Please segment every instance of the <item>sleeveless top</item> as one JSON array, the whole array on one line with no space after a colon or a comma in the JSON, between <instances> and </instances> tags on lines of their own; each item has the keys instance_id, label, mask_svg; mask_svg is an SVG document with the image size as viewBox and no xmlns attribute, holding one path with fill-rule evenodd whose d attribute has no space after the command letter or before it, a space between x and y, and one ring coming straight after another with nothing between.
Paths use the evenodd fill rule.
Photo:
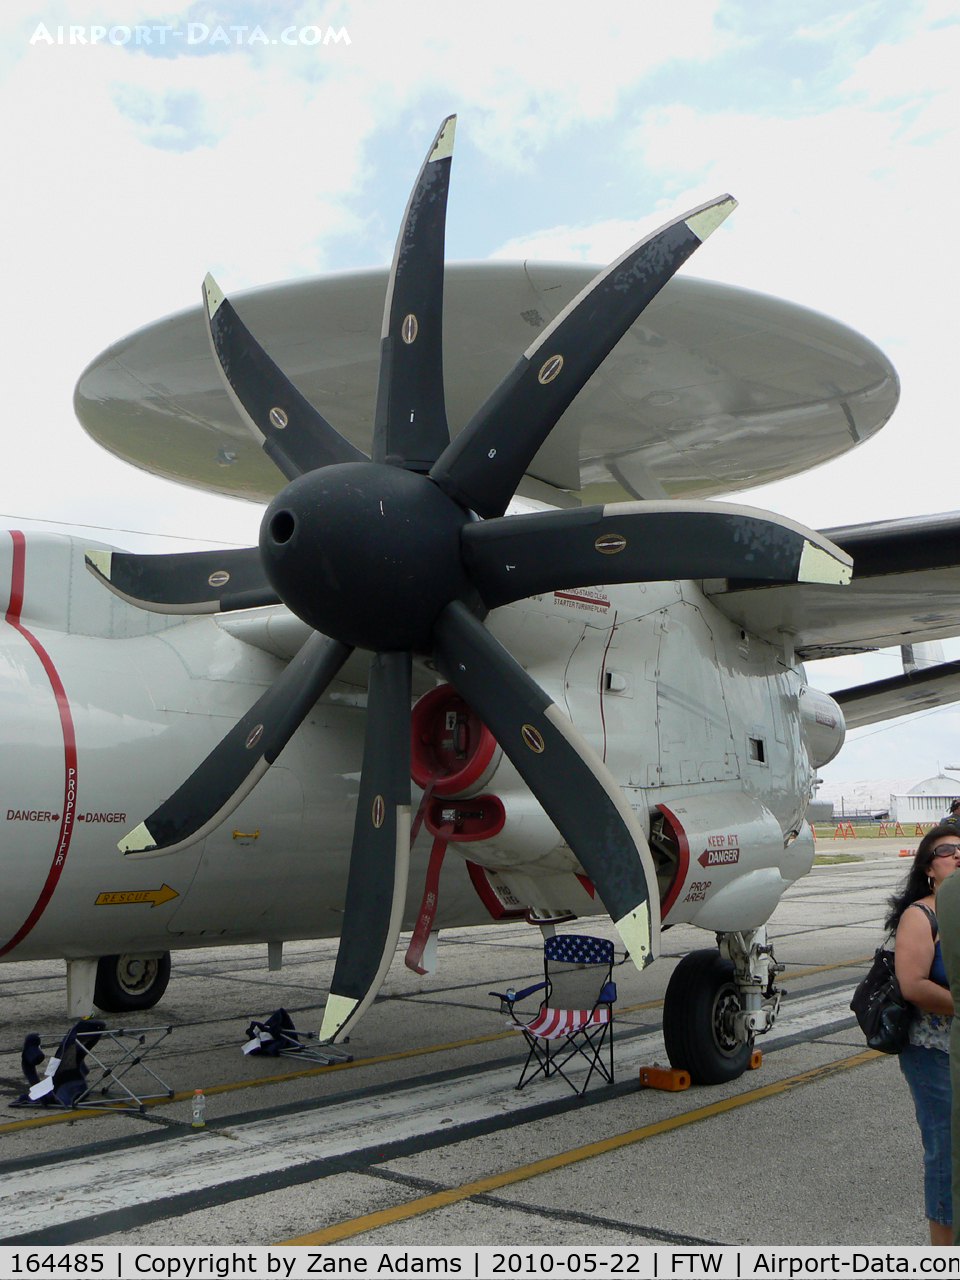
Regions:
<instances>
[{"instance_id":1,"label":"sleeveless top","mask_svg":"<svg viewBox=\"0 0 960 1280\"><path fill-rule=\"evenodd\" d=\"M937 1049L949 1053L949 1035L952 1019L951 1015L937 1014L918 1009L917 1015L911 1024L908 1038L910 1043L925 1048ZM949 987L943 962L939 937L935 944L933 961L928 975L930 980L945 988ZM924 912L928 919L934 935L939 933L935 914L922 904L913 903Z\"/></svg>"}]
</instances>

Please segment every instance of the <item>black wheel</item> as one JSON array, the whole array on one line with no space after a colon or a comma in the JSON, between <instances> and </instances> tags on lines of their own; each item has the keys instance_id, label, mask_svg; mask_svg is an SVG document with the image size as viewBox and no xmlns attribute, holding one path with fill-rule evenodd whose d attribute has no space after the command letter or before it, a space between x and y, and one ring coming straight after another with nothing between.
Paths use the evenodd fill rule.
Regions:
<instances>
[{"instance_id":1,"label":"black wheel","mask_svg":"<svg viewBox=\"0 0 960 1280\"><path fill-rule=\"evenodd\" d=\"M94 994L94 1003L102 1012L124 1013L152 1008L161 998L168 984L171 968L170 952L165 952L159 957L145 957L132 954L104 956L99 959Z\"/></svg>"},{"instance_id":2,"label":"black wheel","mask_svg":"<svg viewBox=\"0 0 960 1280\"><path fill-rule=\"evenodd\" d=\"M663 1031L667 1053L672 1067L688 1070L694 1084L719 1084L737 1079L747 1068L753 1047L752 1035L745 1043L736 1038L733 1019L741 1007L740 993L734 980L734 966L714 949L691 952L681 960L670 979L665 996L663 1014Z\"/></svg>"}]
</instances>

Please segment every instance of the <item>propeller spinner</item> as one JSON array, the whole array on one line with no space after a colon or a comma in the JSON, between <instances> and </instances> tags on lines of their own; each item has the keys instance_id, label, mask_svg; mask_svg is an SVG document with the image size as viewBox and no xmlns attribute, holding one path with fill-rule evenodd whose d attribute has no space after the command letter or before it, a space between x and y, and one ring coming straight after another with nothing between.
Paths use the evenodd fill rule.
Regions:
<instances>
[{"instance_id":1,"label":"propeller spinner","mask_svg":"<svg viewBox=\"0 0 960 1280\"><path fill-rule=\"evenodd\" d=\"M340 1040L373 1000L396 949L405 897L409 849L411 654L428 655L493 733L588 874L638 968L658 952L659 917L654 866L641 827L613 777L576 729L482 623L488 609L547 589L668 578L726 577L841 582L850 580L851 559L822 536L782 518L738 506L699 502L629 503L504 518L503 514L527 467L564 410L653 297L736 205L727 195L685 214L637 244L597 277L538 337L451 444L445 419L441 349L444 225L455 117L445 119L419 172L398 239L386 294L372 456L368 460L310 405L258 344L209 276L203 286L212 348L230 396L248 426L289 482L266 509L258 549L166 556L90 553L87 566L111 589L148 609L200 612L281 601L316 631L277 680L177 791L119 844L125 854L172 852L201 838L230 814L278 755L355 647L372 650L365 743L341 941L321 1031L323 1040ZM224 591L233 573L239 590Z\"/></svg>"}]
</instances>

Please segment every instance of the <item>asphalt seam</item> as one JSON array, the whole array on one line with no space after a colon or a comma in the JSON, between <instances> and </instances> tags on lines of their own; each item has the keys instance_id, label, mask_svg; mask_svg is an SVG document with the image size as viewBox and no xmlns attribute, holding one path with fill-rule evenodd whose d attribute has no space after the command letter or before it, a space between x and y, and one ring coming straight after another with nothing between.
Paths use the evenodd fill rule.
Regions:
<instances>
[{"instance_id":1,"label":"asphalt seam","mask_svg":"<svg viewBox=\"0 0 960 1280\"><path fill-rule=\"evenodd\" d=\"M514 1210L537 1217L620 1231L626 1234L671 1244L722 1246L722 1242L674 1233L656 1228L576 1211L518 1201L483 1193L468 1197L468 1202L508 1210ZM403 1185L415 1190L434 1193L446 1190L444 1184L431 1180L380 1168L371 1167L365 1171L367 1176Z\"/></svg>"},{"instance_id":2,"label":"asphalt seam","mask_svg":"<svg viewBox=\"0 0 960 1280\"><path fill-rule=\"evenodd\" d=\"M29 1232L0 1238L0 1245L39 1245L57 1247L80 1243L199 1211L346 1173L364 1174L373 1166L442 1149L473 1139L593 1106L638 1091L633 1079L622 1084L599 1088L586 1095L572 1095L532 1106L519 1113L503 1114L361 1150L346 1155L323 1157L291 1168L254 1175L55 1225L46 1225L41 1232ZM761 1094L784 1087L779 1081L753 1092ZM147 1136L147 1140L164 1140L167 1131ZM833 1064L826 1064L817 1074L826 1075ZM683 1116L673 1117L668 1123L683 1123ZM738 1105L735 1095L726 1105Z\"/></svg>"},{"instance_id":3,"label":"asphalt seam","mask_svg":"<svg viewBox=\"0 0 960 1280\"><path fill-rule=\"evenodd\" d=\"M512 1185L620 1150L644 1141L778 1095L875 1061L883 1056L874 1050L867 1049L843 1059L837 1059L794 1075L660 1120L481 1178L384 1209L366 1213L278 1243L282 1245L308 1245L329 1244L368 1233L398 1222L446 1208L497 1188Z\"/></svg>"}]
</instances>

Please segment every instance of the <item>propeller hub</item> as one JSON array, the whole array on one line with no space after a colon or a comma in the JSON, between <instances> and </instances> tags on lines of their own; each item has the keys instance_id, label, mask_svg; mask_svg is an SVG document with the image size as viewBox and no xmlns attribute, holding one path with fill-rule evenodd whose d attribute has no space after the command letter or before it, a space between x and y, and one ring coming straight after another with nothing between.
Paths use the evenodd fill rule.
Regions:
<instances>
[{"instance_id":1,"label":"propeller hub","mask_svg":"<svg viewBox=\"0 0 960 1280\"><path fill-rule=\"evenodd\" d=\"M464 511L425 476L392 466L364 462L333 465L306 474L289 483L269 504L261 525L260 548L264 570L271 585L287 606L311 627L348 645L375 651L409 650L427 654L431 653L433 624L444 607L455 598L470 604L477 598L460 562L460 531L468 519Z\"/></svg>"}]
</instances>

